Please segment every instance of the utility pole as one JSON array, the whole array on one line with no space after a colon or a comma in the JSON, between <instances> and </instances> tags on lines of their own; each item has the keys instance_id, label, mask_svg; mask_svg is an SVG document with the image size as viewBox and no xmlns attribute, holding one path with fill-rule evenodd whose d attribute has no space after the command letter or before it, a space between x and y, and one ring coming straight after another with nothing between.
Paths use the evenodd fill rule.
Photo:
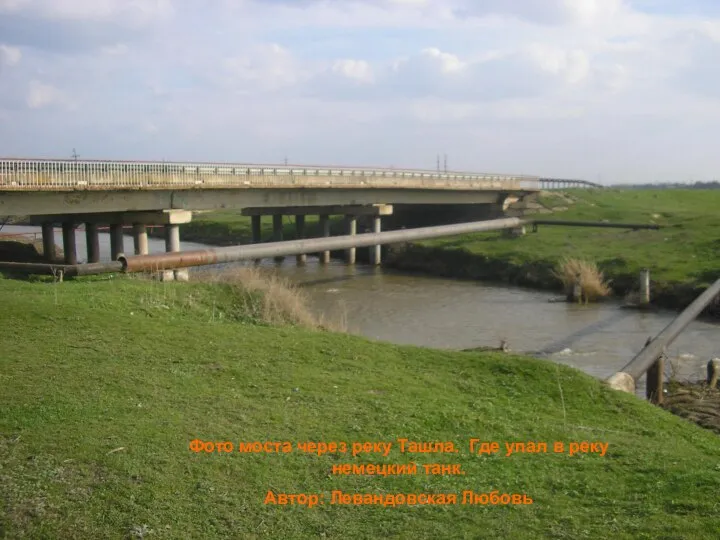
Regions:
<instances>
[{"instance_id":1,"label":"utility pole","mask_svg":"<svg viewBox=\"0 0 720 540\"><path fill-rule=\"evenodd\" d=\"M440 154L438 154L437 157L437 171L439 174L440 170Z\"/></svg>"},{"instance_id":2,"label":"utility pole","mask_svg":"<svg viewBox=\"0 0 720 540\"><path fill-rule=\"evenodd\" d=\"M77 163L78 158L80 157L77 153L75 148L73 148L72 156Z\"/></svg>"},{"instance_id":3,"label":"utility pole","mask_svg":"<svg viewBox=\"0 0 720 540\"><path fill-rule=\"evenodd\" d=\"M447 167L447 154L445 154L444 157L444 171L446 174L448 170Z\"/></svg>"},{"instance_id":4,"label":"utility pole","mask_svg":"<svg viewBox=\"0 0 720 540\"><path fill-rule=\"evenodd\" d=\"M284 165L287 166L288 164L288 159L286 156L284 159Z\"/></svg>"}]
</instances>

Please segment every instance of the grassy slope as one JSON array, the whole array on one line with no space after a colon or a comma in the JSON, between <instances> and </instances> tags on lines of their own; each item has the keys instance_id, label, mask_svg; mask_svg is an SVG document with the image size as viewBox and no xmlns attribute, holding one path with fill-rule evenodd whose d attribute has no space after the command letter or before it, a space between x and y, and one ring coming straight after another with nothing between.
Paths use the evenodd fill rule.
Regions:
<instances>
[{"instance_id":1,"label":"grassy slope","mask_svg":"<svg viewBox=\"0 0 720 540\"><path fill-rule=\"evenodd\" d=\"M486 273L501 275L513 282L534 286L553 287L557 282L552 276L553 265L566 256L585 258L596 262L613 284L617 292L623 293L637 287L639 269L650 268L653 282L653 296L662 304L674 307L686 305L705 287L720 276L720 260L717 255L720 248L720 216L715 212L720 202L719 190L574 190L570 194L578 200L566 210L551 216L540 215L539 218L636 223L656 223L664 227L659 231L648 231L540 226L537 233L514 239L495 233L473 234L418 243L412 252L401 255L394 265L406 269L422 269L422 261L433 259L436 273L461 277L486 277ZM564 204L550 197L550 206Z\"/></svg>"},{"instance_id":2,"label":"grassy slope","mask_svg":"<svg viewBox=\"0 0 720 540\"><path fill-rule=\"evenodd\" d=\"M114 279L59 284L0 281L3 331L0 335L0 536L43 538L123 538L135 526L148 525L154 538L283 538L470 537L637 538L708 538L720 533L720 504L718 500L720 440L715 435L633 397L613 392L581 372L538 360L489 354L448 352L375 343L356 337L258 325L245 317L227 288ZM341 477L329 475L333 463L381 463L384 458L320 457L298 453L259 455L194 455L188 451L189 440L289 440L392 441L403 436L418 440L453 440L461 449L460 455L401 455L394 449L385 462L462 463L467 476ZM289 492L359 492L460 492L467 487L478 492L496 490L530 494L536 504L522 507L451 506L382 508L328 505L313 509L262 505L267 489ZM609 441L607 456L530 455L479 457L467 455L470 436L489 441Z\"/></svg>"}]
</instances>

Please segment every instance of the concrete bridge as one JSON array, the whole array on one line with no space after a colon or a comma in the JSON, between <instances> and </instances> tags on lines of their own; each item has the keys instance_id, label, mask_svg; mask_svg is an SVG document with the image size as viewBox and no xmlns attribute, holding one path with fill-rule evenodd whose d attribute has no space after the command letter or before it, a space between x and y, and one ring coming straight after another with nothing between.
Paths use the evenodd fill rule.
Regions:
<instances>
[{"instance_id":1,"label":"concrete bridge","mask_svg":"<svg viewBox=\"0 0 720 540\"><path fill-rule=\"evenodd\" d=\"M345 215L348 234L356 234L358 218L368 219L372 232L381 232L381 217L393 214L394 208L483 208L502 213L507 206L534 196L542 189L581 187L600 187L585 181L541 178L533 176L403 169L209 163L20 159L0 159L0 216L28 216L43 227L43 243L47 257L54 260L53 226L62 225L65 264L76 264L75 228L85 222L89 263L98 261L98 226L110 225L112 259L124 253L122 227L133 226L136 254L147 254L147 225L165 225L167 252L180 251L179 225L190 222L193 211L235 209L252 218L253 243L259 243L262 215L273 215L274 240L282 240L282 215L294 215L299 239L305 236L305 215L319 214L321 235L329 236L329 215ZM371 249L371 262L380 263L380 249ZM348 251L348 262L355 262L355 249ZM329 259L329 253L323 253L322 260Z\"/></svg>"}]
</instances>

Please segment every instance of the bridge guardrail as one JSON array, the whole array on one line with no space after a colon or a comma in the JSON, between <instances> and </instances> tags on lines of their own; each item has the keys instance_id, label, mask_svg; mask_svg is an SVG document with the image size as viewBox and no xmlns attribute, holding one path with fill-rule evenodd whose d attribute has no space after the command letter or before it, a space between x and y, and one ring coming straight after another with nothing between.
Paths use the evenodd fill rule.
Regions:
<instances>
[{"instance_id":1,"label":"bridge guardrail","mask_svg":"<svg viewBox=\"0 0 720 540\"><path fill-rule=\"evenodd\" d=\"M533 176L456 172L443 172L414 169L402 169L362 168L212 163L99 161L95 160L51 160L10 158L0 160L0 188L33 190L127 188L200 187L217 188L222 187L285 186L329 186L451 188L484 188L537 189L539 178Z\"/></svg>"}]
</instances>

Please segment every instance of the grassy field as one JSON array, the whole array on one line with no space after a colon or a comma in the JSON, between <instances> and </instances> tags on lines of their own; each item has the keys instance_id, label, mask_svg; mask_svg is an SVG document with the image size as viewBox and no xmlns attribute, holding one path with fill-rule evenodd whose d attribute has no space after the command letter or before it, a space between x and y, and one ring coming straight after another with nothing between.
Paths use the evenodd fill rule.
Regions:
<instances>
[{"instance_id":1,"label":"grassy field","mask_svg":"<svg viewBox=\"0 0 720 540\"><path fill-rule=\"evenodd\" d=\"M578 371L544 361L493 353L448 352L371 342L360 337L268 324L233 285L163 283L111 277L55 283L0 280L2 330L0 341L0 538L493 538L712 538L720 536L720 440L716 435L628 395L617 393ZM188 446L196 437L208 441L393 441L404 437L418 441L453 441L460 452L448 454L403 454L394 446L388 456L314 455L294 450L286 454L194 454ZM459 505L384 507L329 504L334 489L349 493L456 493ZM417 476L331 475L333 464L418 462ZM527 494L535 504L518 506L461 505L463 489L480 493L494 491ZM276 492L324 494L326 503L315 508L263 504L268 490ZM553 441L609 443L607 454L553 454ZM550 453L505 455L504 442L548 441ZM425 475L423 463L461 464L464 476ZM470 455L468 440L497 441L503 449L499 455Z\"/></svg>"},{"instance_id":2,"label":"grassy field","mask_svg":"<svg viewBox=\"0 0 720 540\"><path fill-rule=\"evenodd\" d=\"M249 243L252 237L251 228L251 218L242 216L239 212L224 211L195 214L191 223L182 226L182 236L184 240L217 245L234 245L240 243ZM294 216L283 216L283 235L285 240L294 239L296 235ZM306 217L306 231L308 236L317 236L318 216L310 215ZM272 219L266 216L262 220L262 238L268 240L272 238ZM331 224L332 235L341 234L342 224L340 219L332 219Z\"/></svg>"},{"instance_id":3,"label":"grassy field","mask_svg":"<svg viewBox=\"0 0 720 540\"><path fill-rule=\"evenodd\" d=\"M720 190L608 190L575 190L568 192L570 201L552 194L540 200L548 207L556 209L553 215L538 215L539 219L552 219L638 223L655 223L662 227L660 231L540 226L538 231L519 238L509 238L497 233L481 233L420 242L397 253L388 262L399 269L426 271L438 275L467 278L498 279L518 284L547 288L559 288L558 280L551 274L555 265L565 257L583 258L595 262L611 281L616 293L623 294L637 288L639 270L650 268L654 301L669 307L682 307L694 299L700 291L720 276L720 214L716 211L720 204Z\"/></svg>"}]
</instances>

